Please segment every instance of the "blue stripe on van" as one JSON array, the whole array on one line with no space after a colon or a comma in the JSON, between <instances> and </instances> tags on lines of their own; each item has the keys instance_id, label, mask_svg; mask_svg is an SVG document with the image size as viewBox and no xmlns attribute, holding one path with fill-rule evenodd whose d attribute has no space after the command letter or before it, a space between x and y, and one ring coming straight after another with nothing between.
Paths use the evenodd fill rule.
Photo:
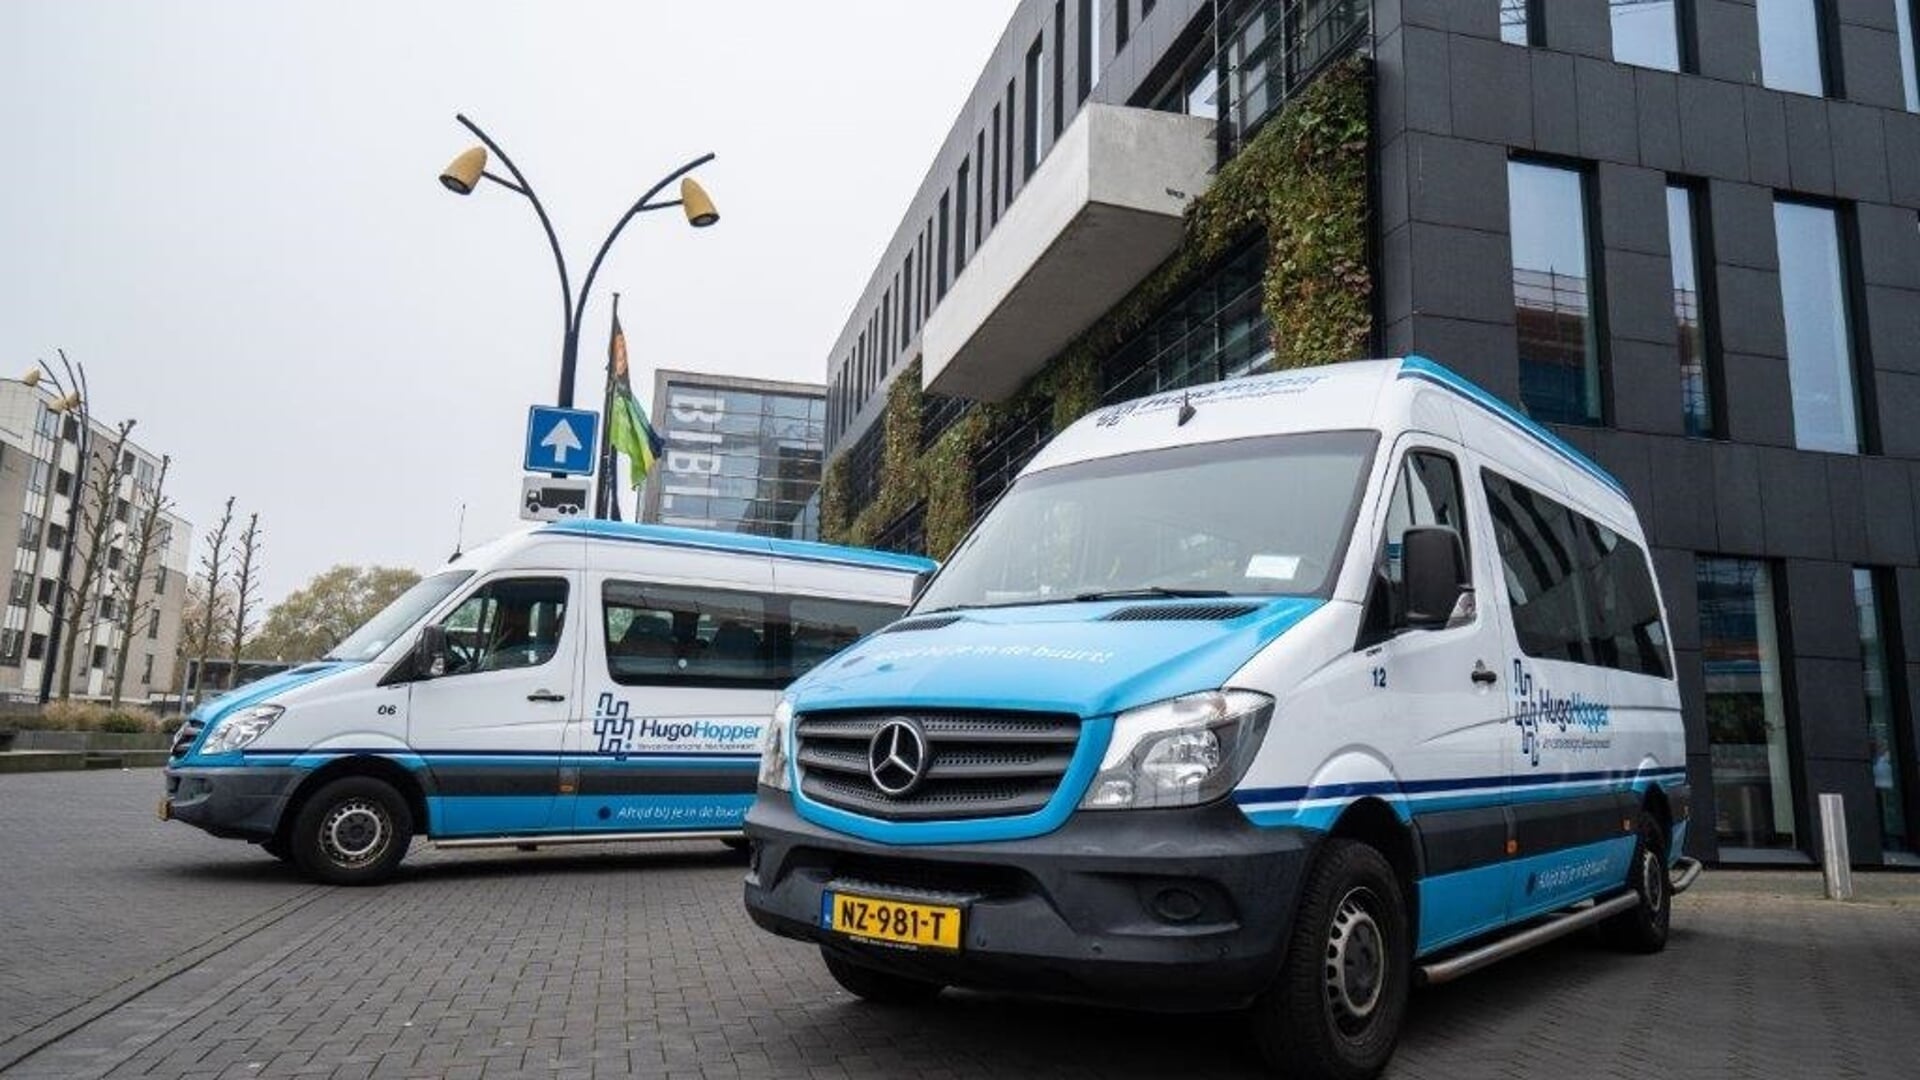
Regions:
<instances>
[{"instance_id":1,"label":"blue stripe on van","mask_svg":"<svg viewBox=\"0 0 1920 1080\"><path fill-rule=\"evenodd\" d=\"M1449 390L1503 419L1557 455L1624 497L1628 495L1619 481L1585 455L1499 398L1447 368L1424 356L1413 354L1402 359L1398 378L1420 379Z\"/></svg>"},{"instance_id":2,"label":"blue stripe on van","mask_svg":"<svg viewBox=\"0 0 1920 1080\"><path fill-rule=\"evenodd\" d=\"M1685 777L1684 765L1645 770L1623 770L1512 776L1463 777L1415 780L1354 782L1322 785L1243 789L1234 792L1234 800L1243 806L1377 795L1407 796L1492 789L1538 789L1553 785L1591 782L1618 785L1645 780L1651 781Z\"/></svg>"},{"instance_id":3,"label":"blue stripe on van","mask_svg":"<svg viewBox=\"0 0 1920 1080\"><path fill-rule=\"evenodd\" d=\"M828 544L670 526L599 520L551 522L536 531L694 549L738 552L805 561L830 563L914 574L930 572L937 568L937 562L918 556Z\"/></svg>"}]
</instances>

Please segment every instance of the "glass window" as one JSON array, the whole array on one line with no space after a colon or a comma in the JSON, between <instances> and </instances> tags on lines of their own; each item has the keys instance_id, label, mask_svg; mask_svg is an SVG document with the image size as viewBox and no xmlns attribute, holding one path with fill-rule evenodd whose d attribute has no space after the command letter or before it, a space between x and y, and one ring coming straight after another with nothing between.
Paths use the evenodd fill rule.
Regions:
<instances>
[{"instance_id":1,"label":"glass window","mask_svg":"<svg viewBox=\"0 0 1920 1080\"><path fill-rule=\"evenodd\" d=\"M511 578L488 583L461 603L445 620L449 657L446 675L455 675L537 667L553 659L563 629L569 584L562 578Z\"/></svg>"},{"instance_id":2,"label":"glass window","mask_svg":"<svg viewBox=\"0 0 1920 1080\"><path fill-rule=\"evenodd\" d=\"M1501 37L1504 42L1520 45L1536 44L1534 28L1539 20L1534 17L1533 0L1500 0L1499 12Z\"/></svg>"},{"instance_id":3,"label":"glass window","mask_svg":"<svg viewBox=\"0 0 1920 1080\"><path fill-rule=\"evenodd\" d=\"M472 571L449 571L424 578L398 597L379 613L328 652L325 659L369 660L376 656L401 634L410 628L472 575Z\"/></svg>"},{"instance_id":4,"label":"glass window","mask_svg":"<svg viewBox=\"0 0 1920 1080\"><path fill-rule=\"evenodd\" d=\"M1023 120L1024 156L1023 178L1030 179L1038 165L1040 154L1041 117L1044 109L1044 77L1045 61L1043 36L1036 36L1027 53L1025 64L1026 93Z\"/></svg>"},{"instance_id":5,"label":"glass window","mask_svg":"<svg viewBox=\"0 0 1920 1080\"><path fill-rule=\"evenodd\" d=\"M1863 662L1863 680L1868 728L1867 748L1877 804L1874 818L1880 829L1884 852L1912 852L1913 846L1907 827L1902 785L1903 759L1897 734L1898 718L1903 715L1900 678L1890 665L1886 631L1891 606L1883 608L1879 598L1892 592L1876 588L1882 576L1867 568L1854 568L1853 578Z\"/></svg>"},{"instance_id":6,"label":"glass window","mask_svg":"<svg viewBox=\"0 0 1920 1080\"><path fill-rule=\"evenodd\" d=\"M1591 309L1589 283L1593 274L1587 229L1587 203L1583 173L1571 169L1518 160L1509 163L1510 217L1516 321L1520 359L1520 387L1523 406L1536 421L1597 425L1601 420L1598 314Z\"/></svg>"},{"instance_id":7,"label":"glass window","mask_svg":"<svg viewBox=\"0 0 1920 1080\"><path fill-rule=\"evenodd\" d=\"M1055 0L1053 16L1053 61L1051 94L1052 116L1052 139L1057 140L1064 129L1064 79L1065 55L1064 20L1065 7L1064 0Z\"/></svg>"},{"instance_id":8,"label":"glass window","mask_svg":"<svg viewBox=\"0 0 1920 1080\"><path fill-rule=\"evenodd\" d=\"M1671 674L1667 639L1648 558L1638 545L1580 514L1572 514L1574 547L1591 662L1618 670L1664 678Z\"/></svg>"},{"instance_id":9,"label":"glass window","mask_svg":"<svg viewBox=\"0 0 1920 1080\"><path fill-rule=\"evenodd\" d=\"M1818 0L1758 0L1757 7L1763 84L1769 88L1818 96L1826 94L1823 52L1824 21Z\"/></svg>"},{"instance_id":10,"label":"glass window","mask_svg":"<svg viewBox=\"0 0 1920 1080\"><path fill-rule=\"evenodd\" d=\"M29 490L36 493L45 492L51 468L50 463L39 459L34 459L29 467L28 484Z\"/></svg>"},{"instance_id":11,"label":"glass window","mask_svg":"<svg viewBox=\"0 0 1920 1080\"><path fill-rule=\"evenodd\" d=\"M1695 190L1685 185L1674 184L1667 187L1667 212L1684 424L1687 435L1709 438L1715 434L1711 381L1708 370L1709 358L1697 238L1704 216L1695 214Z\"/></svg>"},{"instance_id":12,"label":"glass window","mask_svg":"<svg viewBox=\"0 0 1920 1080\"><path fill-rule=\"evenodd\" d=\"M1908 110L1920 112L1920 58L1920 43L1916 43L1915 30L1915 0L1894 0L1895 6L1897 34L1903 83L1905 105Z\"/></svg>"},{"instance_id":13,"label":"glass window","mask_svg":"<svg viewBox=\"0 0 1920 1080\"><path fill-rule=\"evenodd\" d=\"M1401 625L1402 538L1409 527L1444 526L1454 529L1465 544L1469 539L1457 466L1451 458L1436 452L1414 451L1406 455L1388 503L1383 543L1376 557L1375 582L1370 595L1360 644L1367 645L1383 640Z\"/></svg>"},{"instance_id":14,"label":"glass window","mask_svg":"<svg viewBox=\"0 0 1920 1080\"><path fill-rule=\"evenodd\" d=\"M1099 48L1099 11L1101 0L1078 0L1077 100L1083 103L1089 95L1093 84L1097 80Z\"/></svg>"},{"instance_id":15,"label":"glass window","mask_svg":"<svg viewBox=\"0 0 1920 1080\"><path fill-rule=\"evenodd\" d=\"M1854 453L1861 449L1847 289L1844 277L1838 213L1830 207L1779 200L1774 205L1796 445L1804 449Z\"/></svg>"},{"instance_id":16,"label":"glass window","mask_svg":"<svg viewBox=\"0 0 1920 1080\"><path fill-rule=\"evenodd\" d=\"M47 638L45 634L34 633L30 636L27 647L29 660L40 660L44 658L46 652Z\"/></svg>"},{"instance_id":17,"label":"glass window","mask_svg":"<svg viewBox=\"0 0 1920 1080\"><path fill-rule=\"evenodd\" d=\"M1796 848L1795 798L1777 628L1777 607L1770 566L1763 561L1701 556L1696 564L1717 837L1723 845L1753 848Z\"/></svg>"},{"instance_id":18,"label":"glass window","mask_svg":"<svg viewBox=\"0 0 1920 1080\"><path fill-rule=\"evenodd\" d=\"M1251 594L1314 595L1329 588L1348 536L1376 436L1369 431L1269 437L1147 451L1047 469L1020 478L942 568L915 609L1059 602L1096 594L1171 592L1206 595ZM1172 394L1102 416L1109 423L1171 422L1184 397ZM1282 493L1284 497L1247 497L1248 493ZM1195 398L1191 406L1205 411L1208 402Z\"/></svg>"},{"instance_id":19,"label":"glass window","mask_svg":"<svg viewBox=\"0 0 1920 1080\"><path fill-rule=\"evenodd\" d=\"M963 161L959 166L954 191L956 208L954 234L954 277L958 277L963 270L967 259L968 237L969 196L971 165L970 161Z\"/></svg>"},{"instance_id":20,"label":"glass window","mask_svg":"<svg viewBox=\"0 0 1920 1080\"><path fill-rule=\"evenodd\" d=\"M623 685L672 685L778 689L867 634L898 617L901 609L893 605L611 581L603 587L605 641L610 678Z\"/></svg>"},{"instance_id":21,"label":"glass window","mask_svg":"<svg viewBox=\"0 0 1920 1080\"><path fill-rule=\"evenodd\" d=\"M1680 39L1675 0L1610 0L1613 47L1613 57L1616 62L1672 71L1680 70Z\"/></svg>"},{"instance_id":22,"label":"glass window","mask_svg":"<svg viewBox=\"0 0 1920 1080\"><path fill-rule=\"evenodd\" d=\"M1115 0L1116 42L1116 53L1126 45L1130 35L1129 5L1131 0Z\"/></svg>"},{"instance_id":23,"label":"glass window","mask_svg":"<svg viewBox=\"0 0 1920 1080\"><path fill-rule=\"evenodd\" d=\"M1516 636L1523 652L1535 658L1591 663L1574 564L1571 512L1554 501L1491 472L1482 473Z\"/></svg>"}]
</instances>

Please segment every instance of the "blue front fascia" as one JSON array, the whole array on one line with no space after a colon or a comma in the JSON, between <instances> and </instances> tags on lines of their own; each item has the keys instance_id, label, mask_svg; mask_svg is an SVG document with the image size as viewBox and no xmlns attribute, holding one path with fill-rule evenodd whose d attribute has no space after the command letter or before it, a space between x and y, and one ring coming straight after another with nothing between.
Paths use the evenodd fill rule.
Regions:
<instances>
[{"instance_id":1,"label":"blue front fascia","mask_svg":"<svg viewBox=\"0 0 1920 1080\"><path fill-rule=\"evenodd\" d=\"M1081 737L1060 785L1042 809L1018 816L943 821L891 822L836 809L808 799L800 788L792 727L787 731L790 785L797 814L815 824L874 842L906 845L1012 840L1042 835L1060 827L1075 810L1107 750L1115 714L1192 692L1218 689L1262 649L1324 605L1318 598L1250 597L1257 609L1229 620L1108 621L1113 611L1167 601L1107 601L967 610L957 622L940 628L871 635L802 679L789 692L796 715L829 710L969 710L1061 713L1081 718Z\"/></svg>"},{"instance_id":2,"label":"blue front fascia","mask_svg":"<svg viewBox=\"0 0 1920 1080\"><path fill-rule=\"evenodd\" d=\"M201 748L219 724L239 710L265 702L275 695L301 687L334 674L361 666L359 661L319 661L273 675L224 694L202 704L191 715L191 719L202 721L203 727L185 756L176 765L204 766L242 763L243 751L237 751L208 756L200 755Z\"/></svg>"}]
</instances>

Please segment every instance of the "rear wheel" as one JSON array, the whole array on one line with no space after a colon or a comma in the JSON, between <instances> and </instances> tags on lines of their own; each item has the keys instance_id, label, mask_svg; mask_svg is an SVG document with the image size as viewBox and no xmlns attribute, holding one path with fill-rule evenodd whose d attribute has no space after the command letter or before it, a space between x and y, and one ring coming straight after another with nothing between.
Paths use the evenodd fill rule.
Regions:
<instances>
[{"instance_id":1,"label":"rear wheel","mask_svg":"<svg viewBox=\"0 0 1920 1080\"><path fill-rule=\"evenodd\" d=\"M939 984L886 973L862 966L822 946L821 956L830 974L840 986L861 999L878 1005L899 1006L916 1005L930 1000L941 992L943 987Z\"/></svg>"},{"instance_id":2,"label":"rear wheel","mask_svg":"<svg viewBox=\"0 0 1920 1080\"><path fill-rule=\"evenodd\" d=\"M412 835L412 820L405 799L388 783L369 776L349 776L330 782L312 794L299 808L288 842L295 863L311 877L331 885L373 885L389 878L407 851Z\"/></svg>"},{"instance_id":3,"label":"rear wheel","mask_svg":"<svg viewBox=\"0 0 1920 1080\"><path fill-rule=\"evenodd\" d=\"M1264 1060L1286 1076L1359 1080L1376 1075L1390 1058L1398 1038L1410 984L1411 950L1403 896L1394 870L1376 849L1354 840L1328 839L1308 878L1278 981L1251 1006L1252 1030Z\"/></svg>"},{"instance_id":4,"label":"rear wheel","mask_svg":"<svg viewBox=\"0 0 1920 1080\"><path fill-rule=\"evenodd\" d=\"M1639 901L1634 907L1600 923L1601 936L1612 946L1623 951L1645 954L1657 953L1665 947L1669 934L1671 890L1663 834L1658 821L1652 814L1644 811L1639 814L1637 839L1629 873L1629 885Z\"/></svg>"}]
</instances>

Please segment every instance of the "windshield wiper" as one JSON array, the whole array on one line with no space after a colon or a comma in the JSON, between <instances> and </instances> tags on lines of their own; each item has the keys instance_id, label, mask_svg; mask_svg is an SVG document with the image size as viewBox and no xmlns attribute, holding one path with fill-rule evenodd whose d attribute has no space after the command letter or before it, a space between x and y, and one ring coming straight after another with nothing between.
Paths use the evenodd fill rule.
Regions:
<instances>
[{"instance_id":1,"label":"windshield wiper","mask_svg":"<svg viewBox=\"0 0 1920 1080\"><path fill-rule=\"evenodd\" d=\"M1140 587L1081 593L1074 596L1073 600L1077 602L1142 598L1218 598L1232 595L1228 590L1177 588L1155 585Z\"/></svg>"}]
</instances>

